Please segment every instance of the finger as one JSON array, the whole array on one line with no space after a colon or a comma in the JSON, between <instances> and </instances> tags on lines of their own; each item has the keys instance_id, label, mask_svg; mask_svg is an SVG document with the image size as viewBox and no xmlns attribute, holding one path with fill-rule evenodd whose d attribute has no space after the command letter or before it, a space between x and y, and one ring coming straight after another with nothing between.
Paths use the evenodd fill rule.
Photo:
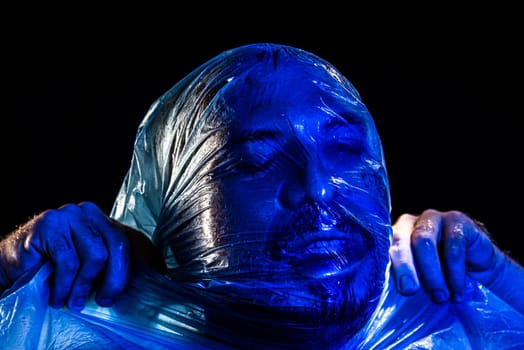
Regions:
<instances>
[{"instance_id":1,"label":"finger","mask_svg":"<svg viewBox=\"0 0 524 350\"><path fill-rule=\"evenodd\" d=\"M449 300L449 291L442 270L438 251L439 233L441 229L441 218L439 212L432 210L425 210L418 218L414 226L412 237L412 246L416 264L419 272L419 277L423 286L428 292L434 302L441 303Z\"/></svg>"},{"instance_id":2,"label":"finger","mask_svg":"<svg viewBox=\"0 0 524 350\"><path fill-rule=\"evenodd\" d=\"M447 280L448 286L451 292L454 301L459 302L463 301L463 296L466 285L466 238L464 232L464 215L455 211L447 212L443 217L442 232L443 267Z\"/></svg>"},{"instance_id":3,"label":"finger","mask_svg":"<svg viewBox=\"0 0 524 350\"><path fill-rule=\"evenodd\" d=\"M102 306L111 306L116 298L124 291L128 284L130 273L130 246L129 241L125 234L111 222L109 218L96 206L89 202L80 203L80 205L90 219L92 227L100 233L107 249L108 253L106 265L99 281L100 283L97 287L95 299L98 304Z\"/></svg>"},{"instance_id":4,"label":"finger","mask_svg":"<svg viewBox=\"0 0 524 350\"><path fill-rule=\"evenodd\" d=\"M497 270L500 266L501 262L506 260L503 253L496 246L492 241L489 233L482 223L468 217L466 217L464 227L464 232L466 243L466 272L469 277L489 287L498 274Z\"/></svg>"},{"instance_id":5,"label":"finger","mask_svg":"<svg viewBox=\"0 0 524 350\"><path fill-rule=\"evenodd\" d=\"M76 275L80 265L79 259L76 253L76 249L70 235L68 222L59 210L49 210L35 224L34 230L43 241L41 245L44 251L44 254L48 256L54 267L53 273L49 280L50 286L50 303L52 307L59 308L64 305L72 287Z\"/></svg>"},{"instance_id":6,"label":"finger","mask_svg":"<svg viewBox=\"0 0 524 350\"><path fill-rule=\"evenodd\" d=\"M392 265L392 273L398 291L404 295L412 295L419 289L420 285L417 275L411 248L411 233L417 217L409 214L403 214L398 219L393 226L393 237L392 244L389 251Z\"/></svg>"},{"instance_id":7,"label":"finger","mask_svg":"<svg viewBox=\"0 0 524 350\"><path fill-rule=\"evenodd\" d=\"M95 229L91 227L89 218L84 215L83 211L77 206L70 206L63 210L69 212L71 234L74 242L81 265L73 284L68 301L69 308L75 310L81 310L85 305L91 291L92 291L94 282L104 268L108 257L108 252L101 234Z\"/></svg>"}]
</instances>

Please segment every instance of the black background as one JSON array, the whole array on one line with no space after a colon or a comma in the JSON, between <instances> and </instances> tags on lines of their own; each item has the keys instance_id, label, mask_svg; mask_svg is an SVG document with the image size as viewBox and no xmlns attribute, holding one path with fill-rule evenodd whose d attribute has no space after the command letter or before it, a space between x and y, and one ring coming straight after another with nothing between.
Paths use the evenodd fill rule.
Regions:
<instances>
[{"instance_id":1,"label":"black background","mask_svg":"<svg viewBox=\"0 0 524 350\"><path fill-rule=\"evenodd\" d=\"M67 9L64 15L48 16L38 11L5 13L6 17L14 16L14 21L3 30L3 116L2 120L3 208L1 232L8 232L37 212L69 202L95 201L108 213L130 161L136 129L153 101L194 68L226 49L253 42L277 42L297 46L317 54L337 66L354 84L374 117L383 142L390 178L394 219L401 212L417 213L426 208L461 210L484 222L500 246L522 260L524 249L518 242L522 231L520 198L521 128L516 119L521 117L522 83L520 76L522 38L515 8L473 8L458 14L454 8L434 9L387 9L379 15L375 9L363 13L348 5L349 10L318 3L304 14L297 10L284 13L276 6L259 13L260 3L251 10L235 9L221 13L199 9L180 11L160 7L143 11L137 6L131 15L125 9L88 11Z\"/></svg>"}]
</instances>

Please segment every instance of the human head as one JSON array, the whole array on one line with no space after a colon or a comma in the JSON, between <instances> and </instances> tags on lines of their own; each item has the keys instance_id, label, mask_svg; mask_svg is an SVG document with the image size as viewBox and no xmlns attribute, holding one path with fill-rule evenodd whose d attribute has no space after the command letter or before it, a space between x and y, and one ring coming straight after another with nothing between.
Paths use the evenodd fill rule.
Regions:
<instances>
[{"instance_id":1,"label":"human head","mask_svg":"<svg viewBox=\"0 0 524 350\"><path fill-rule=\"evenodd\" d=\"M389 187L380 140L371 116L354 87L336 68L321 58L303 50L278 44L252 44L223 52L196 69L155 102L139 127L132 162L112 213L115 218L144 232L164 251L172 277L183 283L205 282L207 292L229 297L230 304L238 307L228 319L232 322L244 310L248 310L253 321L280 329L287 336L301 338L304 330L309 336L328 338L350 336L363 326L377 305L386 277L390 233L390 210Z\"/></svg>"}]
</instances>

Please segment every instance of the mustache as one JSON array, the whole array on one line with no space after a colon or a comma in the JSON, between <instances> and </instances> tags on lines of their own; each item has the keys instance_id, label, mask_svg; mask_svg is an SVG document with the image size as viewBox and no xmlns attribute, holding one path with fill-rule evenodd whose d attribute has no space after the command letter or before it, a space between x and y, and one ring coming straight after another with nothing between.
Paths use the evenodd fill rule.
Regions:
<instances>
[{"instance_id":1,"label":"mustache","mask_svg":"<svg viewBox=\"0 0 524 350\"><path fill-rule=\"evenodd\" d=\"M351 268L355 266L354 262L361 260L368 252L373 251L377 245L376 238L350 216L345 213L342 209L336 210L331 205L328 209L313 205L308 205L295 212L284 221L280 220L271 230L280 232L272 243L270 249L272 257L278 261L287 262L296 268L302 273L309 276L322 276L342 271L349 272Z\"/></svg>"},{"instance_id":2,"label":"mustache","mask_svg":"<svg viewBox=\"0 0 524 350\"><path fill-rule=\"evenodd\" d=\"M345 206L341 205L339 201L335 200L329 203L317 203L307 204L298 209L293 212L277 218L271 223L269 230L275 232L279 232L288 238L298 235L305 234L312 232L320 232L338 231L342 232L355 231L359 231L368 232L365 225L348 210Z\"/></svg>"}]
</instances>

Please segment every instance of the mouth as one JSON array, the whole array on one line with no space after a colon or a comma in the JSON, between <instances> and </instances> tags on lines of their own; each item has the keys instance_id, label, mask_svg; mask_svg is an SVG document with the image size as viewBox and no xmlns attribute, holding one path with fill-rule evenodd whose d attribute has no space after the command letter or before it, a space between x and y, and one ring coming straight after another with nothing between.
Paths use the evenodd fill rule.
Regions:
<instances>
[{"instance_id":1,"label":"mouth","mask_svg":"<svg viewBox=\"0 0 524 350\"><path fill-rule=\"evenodd\" d=\"M277 244L274 251L277 258L288 263L300 274L306 277L314 278L318 279L344 275L354 273L369 250L369 243L366 239L364 232L346 232L335 229L314 231L295 234L292 238L283 240Z\"/></svg>"}]
</instances>

